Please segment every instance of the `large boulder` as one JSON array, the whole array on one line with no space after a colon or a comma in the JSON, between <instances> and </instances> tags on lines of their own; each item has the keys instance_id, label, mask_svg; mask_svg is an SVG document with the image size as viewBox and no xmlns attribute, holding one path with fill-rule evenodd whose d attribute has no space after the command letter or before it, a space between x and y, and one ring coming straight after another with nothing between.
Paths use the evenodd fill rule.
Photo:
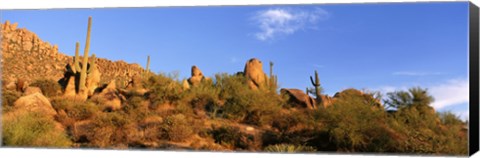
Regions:
<instances>
[{"instance_id":1,"label":"large boulder","mask_svg":"<svg viewBox=\"0 0 480 158\"><path fill-rule=\"evenodd\" d=\"M201 82L206 81L211 81L211 79L207 77L204 76L202 72L197 66L193 65L191 69L191 76L187 81L189 85L188 86L184 83L182 83L184 89L189 89L190 87L194 87L199 85Z\"/></svg>"},{"instance_id":2,"label":"large boulder","mask_svg":"<svg viewBox=\"0 0 480 158\"><path fill-rule=\"evenodd\" d=\"M24 92L25 97L26 96L31 94L38 93L43 94L41 89L38 87L27 87Z\"/></svg>"},{"instance_id":3,"label":"large boulder","mask_svg":"<svg viewBox=\"0 0 480 158\"><path fill-rule=\"evenodd\" d=\"M290 97L289 102L301 107L305 108L312 109L316 108L316 103L315 99L310 96L306 94L301 90L297 89L289 89L283 88L280 90L281 94L289 95L288 96Z\"/></svg>"},{"instance_id":4,"label":"large boulder","mask_svg":"<svg viewBox=\"0 0 480 158\"><path fill-rule=\"evenodd\" d=\"M261 88L265 86L266 75L263 70L262 62L259 60L255 58L251 58L253 59L248 60L245 66L244 70L244 74L247 79L247 83L250 88L255 90Z\"/></svg>"},{"instance_id":5,"label":"large boulder","mask_svg":"<svg viewBox=\"0 0 480 158\"><path fill-rule=\"evenodd\" d=\"M90 69L92 69L88 75L87 74L86 82L87 94L88 96L92 96L97 88L98 88L101 78L101 74L96 65L95 66Z\"/></svg>"},{"instance_id":6,"label":"large boulder","mask_svg":"<svg viewBox=\"0 0 480 158\"><path fill-rule=\"evenodd\" d=\"M105 86L101 91L102 92L95 94L96 95L92 96L92 100L94 100L100 104L104 106L105 110L112 111L120 109L122 106L122 101L126 100L124 99L126 98L122 95L120 93L117 89L115 80L113 80Z\"/></svg>"},{"instance_id":7,"label":"large boulder","mask_svg":"<svg viewBox=\"0 0 480 158\"><path fill-rule=\"evenodd\" d=\"M25 96L21 97L16 101L14 103L14 107L13 111L22 112L22 111L31 112L38 112L49 116L53 118L57 113L55 109L52 106L49 100L45 96L40 93L35 93Z\"/></svg>"}]
</instances>

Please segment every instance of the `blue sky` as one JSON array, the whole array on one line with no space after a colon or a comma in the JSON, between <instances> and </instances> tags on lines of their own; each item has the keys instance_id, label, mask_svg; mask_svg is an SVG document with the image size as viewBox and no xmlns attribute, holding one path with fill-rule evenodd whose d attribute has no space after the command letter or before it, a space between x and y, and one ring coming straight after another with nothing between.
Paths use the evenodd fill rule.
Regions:
<instances>
[{"instance_id":1,"label":"blue sky","mask_svg":"<svg viewBox=\"0 0 480 158\"><path fill-rule=\"evenodd\" d=\"M139 64L145 67L147 55L151 55L151 70L157 72L180 72L180 79L189 77L191 65L197 65L208 77L220 72L234 73L243 70L246 61L254 57L263 61L264 71L268 73L268 61L275 62L274 71L282 88L293 88L304 89L311 86L309 77L317 70L326 93L330 95L347 88L378 90L384 92L407 89L414 86L420 86L429 90L436 100L433 105L438 111L451 110L464 118L468 116L468 2L448 3L399 3L300 5L202 7L117 8L101 9L10 10L1 12L1 21L18 22L20 28L26 28L36 33L43 40L59 46L59 50L68 55L73 55L76 40L84 47L88 15L92 17L91 51L99 57Z\"/></svg>"}]
</instances>

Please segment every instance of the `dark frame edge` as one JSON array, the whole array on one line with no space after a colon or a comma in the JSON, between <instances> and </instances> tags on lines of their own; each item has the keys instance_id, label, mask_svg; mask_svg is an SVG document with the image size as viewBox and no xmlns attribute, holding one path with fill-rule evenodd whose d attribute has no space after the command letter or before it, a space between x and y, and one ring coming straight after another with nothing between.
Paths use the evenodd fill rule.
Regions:
<instances>
[{"instance_id":1,"label":"dark frame edge","mask_svg":"<svg viewBox=\"0 0 480 158\"><path fill-rule=\"evenodd\" d=\"M469 155L471 156L479 151L479 141L480 143L479 134L479 118L480 120L479 113L480 113L479 106L479 88L480 90L479 83L479 30L479 9L476 5L469 1L469 82L470 86L469 89L470 93L469 100L469 123L468 127L469 133Z\"/></svg>"}]
</instances>

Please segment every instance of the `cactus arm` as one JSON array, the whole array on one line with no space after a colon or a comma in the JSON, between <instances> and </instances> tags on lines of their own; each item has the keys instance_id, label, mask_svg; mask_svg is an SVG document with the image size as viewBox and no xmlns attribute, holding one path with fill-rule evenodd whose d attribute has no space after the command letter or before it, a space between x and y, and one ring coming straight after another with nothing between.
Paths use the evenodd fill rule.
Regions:
<instances>
[{"instance_id":1,"label":"cactus arm","mask_svg":"<svg viewBox=\"0 0 480 158\"><path fill-rule=\"evenodd\" d=\"M82 70L80 76L79 90L81 91L85 89L86 88L85 83L87 75L86 73L87 71L88 58L88 54L90 46L90 41L91 23L91 18L90 16L88 20L88 24L87 33L86 42L83 59L82 66Z\"/></svg>"},{"instance_id":2,"label":"cactus arm","mask_svg":"<svg viewBox=\"0 0 480 158\"><path fill-rule=\"evenodd\" d=\"M313 86L317 86L316 85L312 77L313 76L310 76L310 80Z\"/></svg>"},{"instance_id":3,"label":"cactus arm","mask_svg":"<svg viewBox=\"0 0 480 158\"><path fill-rule=\"evenodd\" d=\"M79 49L80 45L79 42L76 42L75 54L74 63L74 67L72 69L74 73L76 73L81 70L79 63Z\"/></svg>"},{"instance_id":4,"label":"cactus arm","mask_svg":"<svg viewBox=\"0 0 480 158\"><path fill-rule=\"evenodd\" d=\"M93 52L92 54L91 61L90 60L90 65L87 70L87 74L88 74L93 71L96 67L96 56Z\"/></svg>"}]
</instances>

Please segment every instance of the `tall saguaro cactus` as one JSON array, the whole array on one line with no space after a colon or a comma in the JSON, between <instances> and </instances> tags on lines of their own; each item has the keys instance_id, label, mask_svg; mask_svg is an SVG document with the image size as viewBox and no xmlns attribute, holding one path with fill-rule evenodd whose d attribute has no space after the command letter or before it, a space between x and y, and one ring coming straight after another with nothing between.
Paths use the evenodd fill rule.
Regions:
<instances>
[{"instance_id":1,"label":"tall saguaro cactus","mask_svg":"<svg viewBox=\"0 0 480 158\"><path fill-rule=\"evenodd\" d=\"M86 88L85 83L87 75L88 59L88 54L90 47L90 41L91 23L91 17L89 17L88 22L87 34L85 47L84 52L83 60L82 65L82 69L80 75L79 87L79 91L84 91Z\"/></svg>"},{"instance_id":2,"label":"tall saguaro cactus","mask_svg":"<svg viewBox=\"0 0 480 158\"><path fill-rule=\"evenodd\" d=\"M316 101L321 104L322 103L321 100L321 89L320 85L321 86L318 75L317 71L315 69L315 81L311 75L310 78L312 84L315 88Z\"/></svg>"},{"instance_id":3,"label":"tall saguaro cactus","mask_svg":"<svg viewBox=\"0 0 480 158\"><path fill-rule=\"evenodd\" d=\"M150 65L149 67L150 63L150 56L148 56L147 59L147 63L145 72L144 77L147 78L148 78L149 73L149 69Z\"/></svg>"}]
</instances>

